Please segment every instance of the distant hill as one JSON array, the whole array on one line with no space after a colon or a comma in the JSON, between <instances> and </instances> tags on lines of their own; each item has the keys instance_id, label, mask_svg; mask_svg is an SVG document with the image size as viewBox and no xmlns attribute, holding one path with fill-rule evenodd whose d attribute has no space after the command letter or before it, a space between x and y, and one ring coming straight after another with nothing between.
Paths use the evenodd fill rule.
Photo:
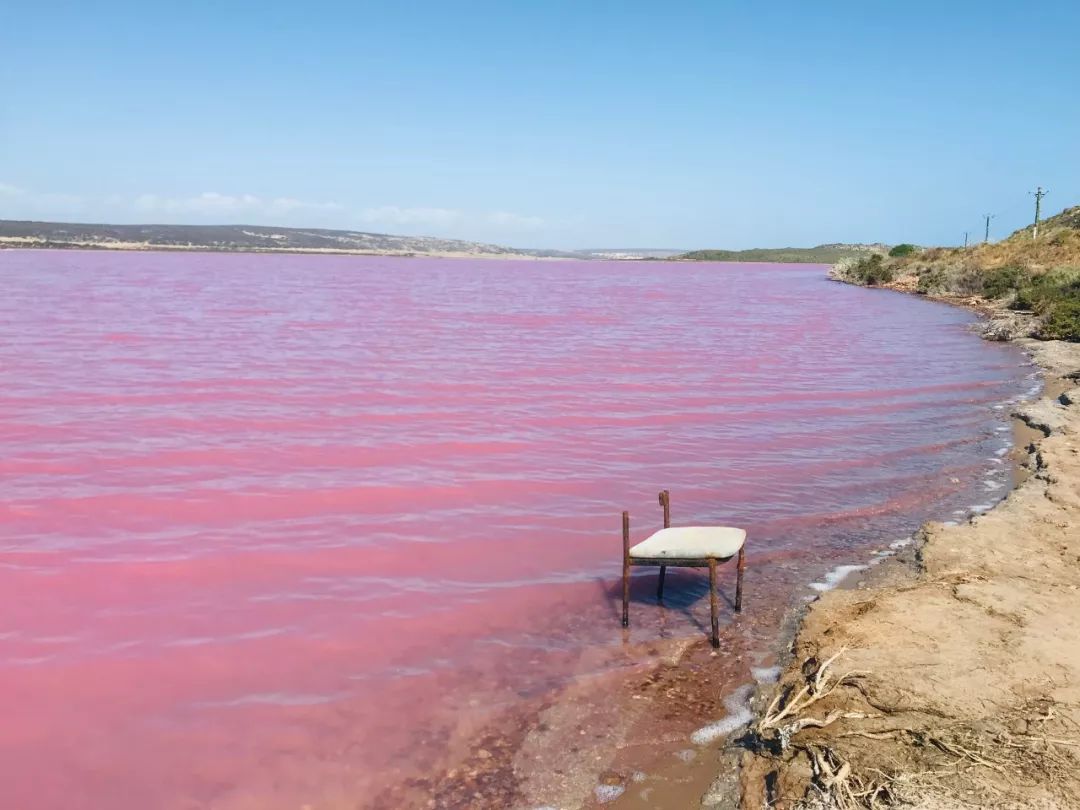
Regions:
<instances>
[{"instance_id":1,"label":"distant hill","mask_svg":"<svg viewBox=\"0 0 1080 810\"><path fill-rule=\"evenodd\" d=\"M492 244L430 237L400 236L347 230L313 229L236 225L109 225L0 220L0 247L94 248L128 250L202 250L248 252L292 252L505 257L548 257L587 258L584 254L550 250L519 250Z\"/></svg>"},{"instance_id":2,"label":"distant hill","mask_svg":"<svg viewBox=\"0 0 1080 810\"><path fill-rule=\"evenodd\" d=\"M885 253L888 249L887 245L877 243L871 244L849 244L836 243L807 248L760 248L744 250L696 250L673 257L678 260L697 261L763 262L778 263L813 263L832 264L844 258L864 256L877 253Z\"/></svg>"}]
</instances>

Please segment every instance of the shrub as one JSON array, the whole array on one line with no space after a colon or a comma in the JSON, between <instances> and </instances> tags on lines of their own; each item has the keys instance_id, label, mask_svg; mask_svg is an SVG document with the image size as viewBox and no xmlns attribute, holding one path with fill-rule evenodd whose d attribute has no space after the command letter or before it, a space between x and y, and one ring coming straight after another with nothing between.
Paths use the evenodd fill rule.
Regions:
<instances>
[{"instance_id":1,"label":"shrub","mask_svg":"<svg viewBox=\"0 0 1080 810\"><path fill-rule=\"evenodd\" d=\"M1025 268L1015 265L1008 265L988 271L984 276L982 294L988 298L995 299L1000 298L1009 293L1017 291L1030 281L1031 275Z\"/></svg>"},{"instance_id":2,"label":"shrub","mask_svg":"<svg viewBox=\"0 0 1080 810\"><path fill-rule=\"evenodd\" d=\"M950 292L964 296L980 296L984 294L985 286L985 274L976 267L968 266L961 266L952 276L949 281Z\"/></svg>"},{"instance_id":3,"label":"shrub","mask_svg":"<svg viewBox=\"0 0 1080 810\"><path fill-rule=\"evenodd\" d=\"M1031 286L1027 286L1018 290L1016 296L1009 305L1010 309L1018 311L1031 311L1035 309L1036 299L1035 288Z\"/></svg>"},{"instance_id":4,"label":"shrub","mask_svg":"<svg viewBox=\"0 0 1080 810\"><path fill-rule=\"evenodd\" d=\"M924 294L942 292L946 286L948 280L945 272L939 269L922 268L918 273L917 293Z\"/></svg>"},{"instance_id":5,"label":"shrub","mask_svg":"<svg viewBox=\"0 0 1080 810\"><path fill-rule=\"evenodd\" d=\"M915 245L908 243L903 243L897 245L890 249L888 255L891 257L902 257L914 254L917 250Z\"/></svg>"},{"instance_id":6,"label":"shrub","mask_svg":"<svg viewBox=\"0 0 1080 810\"><path fill-rule=\"evenodd\" d=\"M1045 338L1080 342L1080 297L1071 297L1055 301L1050 304L1039 332L1039 336Z\"/></svg>"},{"instance_id":7,"label":"shrub","mask_svg":"<svg viewBox=\"0 0 1080 810\"><path fill-rule=\"evenodd\" d=\"M849 275L859 283L872 286L891 282L895 277L892 269L884 265L884 258L879 254L874 254L857 261L848 271Z\"/></svg>"},{"instance_id":8,"label":"shrub","mask_svg":"<svg viewBox=\"0 0 1080 810\"><path fill-rule=\"evenodd\" d=\"M1080 341L1080 268L1057 268L1042 275L1027 278L1018 291L1014 300L1010 305L1012 309L1030 311L1042 318L1038 336L1048 339Z\"/></svg>"}]
</instances>

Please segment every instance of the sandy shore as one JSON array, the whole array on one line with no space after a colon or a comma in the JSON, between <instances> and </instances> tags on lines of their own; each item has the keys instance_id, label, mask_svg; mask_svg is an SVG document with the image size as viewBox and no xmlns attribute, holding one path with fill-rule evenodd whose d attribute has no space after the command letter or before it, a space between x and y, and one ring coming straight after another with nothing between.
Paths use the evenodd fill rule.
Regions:
<instances>
[{"instance_id":1,"label":"sandy shore","mask_svg":"<svg viewBox=\"0 0 1080 810\"><path fill-rule=\"evenodd\" d=\"M780 686L758 697L755 727L733 748L741 751L741 791L743 808L848 808L902 805L926 808L1080 807L1080 344L1020 340L1045 372L1045 395L1016 414L1040 440L1030 446L1030 475L996 508L961 525L928 524L917 539L917 573L893 567L872 587L829 592L811 607L797 636Z\"/></svg>"}]
</instances>

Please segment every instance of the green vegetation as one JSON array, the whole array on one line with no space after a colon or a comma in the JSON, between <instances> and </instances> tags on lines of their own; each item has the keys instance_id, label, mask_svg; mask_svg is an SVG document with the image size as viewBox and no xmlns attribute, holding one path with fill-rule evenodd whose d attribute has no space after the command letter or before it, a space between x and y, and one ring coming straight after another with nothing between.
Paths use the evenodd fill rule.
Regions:
<instances>
[{"instance_id":1,"label":"green vegetation","mask_svg":"<svg viewBox=\"0 0 1080 810\"><path fill-rule=\"evenodd\" d=\"M827 244L809 248L763 248L744 250L699 250L672 257L679 260L702 261L754 262L789 263L810 263L833 264L845 258L860 257L873 253L883 252L884 246L874 245Z\"/></svg>"},{"instance_id":2,"label":"green vegetation","mask_svg":"<svg viewBox=\"0 0 1080 810\"><path fill-rule=\"evenodd\" d=\"M1002 267L991 269L984 274L982 285L982 294L989 299L999 299L1010 293L1015 293L1031 281L1031 276L1027 269L1018 265L1007 265Z\"/></svg>"},{"instance_id":3,"label":"green vegetation","mask_svg":"<svg viewBox=\"0 0 1080 810\"><path fill-rule=\"evenodd\" d=\"M895 276L892 267L886 265L884 257L879 253L857 259L848 258L836 264L832 275L849 282L865 286L878 286L892 282Z\"/></svg>"},{"instance_id":4,"label":"green vegetation","mask_svg":"<svg viewBox=\"0 0 1080 810\"><path fill-rule=\"evenodd\" d=\"M1074 341L1080 341L1080 295L1066 300L1062 300L1054 304L1047 313L1040 329L1040 336L1047 339L1054 339Z\"/></svg>"},{"instance_id":5,"label":"green vegetation","mask_svg":"<svg viewBox=\"0 0 1080 810\"><path fill-rule=\"evenodd\" d=\"M888 257L875 256L843 260L834 265L832 277L849 282L870 286L889 284L897 288L941 297L993 303L995 309L1006 307L1018 313L1031 313L1031 320L1021 319L1015 323L1021 333L1041 338L1080 341L1080 205L1066 210L1041 222L1038 241L1032 239L1032 228L1023 228L1001 242L977 245L970 248L937 248L919 249L909 245L898 245L890 251Z\"/></svg>"},{"instance_id":6,"label":"green vegetation","mask_svg":"<svg viewBox=\"0 0 1080 810\"><path fill-rule=\"evenodd\" d=\"M1052 271L1036 276L1028 276L1018 288L1010 306L1014 310L1031 312L1042 320L1038 332L1039 336L1049 339L1080 341L1080 268L1058 268Z\"/></svg>"}]
</instances>

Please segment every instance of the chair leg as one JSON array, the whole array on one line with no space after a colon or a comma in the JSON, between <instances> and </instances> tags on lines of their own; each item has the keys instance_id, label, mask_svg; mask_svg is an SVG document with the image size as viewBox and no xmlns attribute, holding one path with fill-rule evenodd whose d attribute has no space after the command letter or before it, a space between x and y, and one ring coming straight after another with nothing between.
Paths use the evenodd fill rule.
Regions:
<instances>
[{"instance_id":1,"label":"chair leg","mask_svg":"<svg viewBox=\"0 0 1080 810\"><path fill-rule=\"evenodd\" d=\"M663 528L670 528L670 492L666 489L659 492L658 498L659 502L663 509ZM662 602L665 580L666 570L666 566L660 566L657 593L657 600Z\"/></svg>"},{"instance_id":2,"label":"chair leg","mask_svg":"<svg viewBox=\"0 0 1080 810\"><path fill-rule=\"evenodd\" d=\"M735 603L735 611L741 612L742 608L743 579L745 567L745 546L739 550L737 565L737 579Z\"/></svg>"},{"instance_id":3,"label":"chair leg","mask_svg":"<svg viewBox=\"0 0 1080 810\"><path fill-rule=\"evenodd\" d=\"M718 626L718 609L716 585L716 559L710 558L708 562L709 566L710 606L711 612L711 645L715 648L719 647Z\"/></svg>"},{"instance_id":4,"label":"chair leg","mask_svg":"<svg viewBox=\"0 0 1080 810\"><path fill-rule=\"evenodd\" d=\"M622 514L623 565L622 612L622 627L628 627L629 588L630 584L629 578L630 570L629 543L629 512L625 511Z\"/></svg>"}]
</instances>

